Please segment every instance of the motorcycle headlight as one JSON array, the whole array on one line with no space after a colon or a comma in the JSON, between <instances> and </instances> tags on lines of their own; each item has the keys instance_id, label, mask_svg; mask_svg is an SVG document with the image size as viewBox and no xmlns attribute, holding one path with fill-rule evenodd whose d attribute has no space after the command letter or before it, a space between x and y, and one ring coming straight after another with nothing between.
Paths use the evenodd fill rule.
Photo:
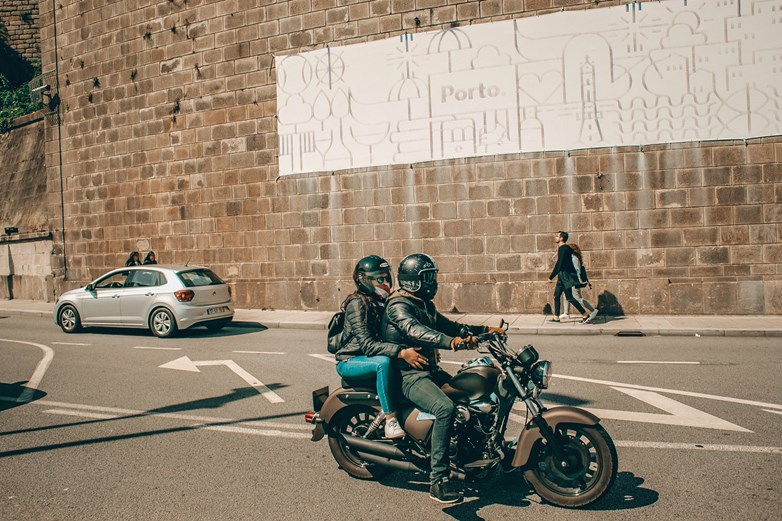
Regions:
<instances>
[{"instance_id":1,"label":"motorcycle headlight","mask_svg":"<svg viewBox=\"0 0 782 521\"><path fill-rule=\"evenodd\" d=\"M552 363L549 361L542 361L534 365L531 374L533 380L540 388L544 389L548 388L552 375Z\"/></svg>"}]
</instances>

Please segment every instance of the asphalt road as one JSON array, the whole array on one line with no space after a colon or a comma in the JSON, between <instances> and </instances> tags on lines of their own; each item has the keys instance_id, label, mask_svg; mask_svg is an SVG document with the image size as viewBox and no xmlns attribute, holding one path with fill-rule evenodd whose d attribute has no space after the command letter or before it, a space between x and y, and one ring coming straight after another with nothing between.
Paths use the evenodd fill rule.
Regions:
<instances>
[{"instance_id":1,"label":"asphalt road","mask_svg":"<svg viewBox=\"0 0 782 521\"><path fill-rule=\"evenodd\" d=\"M779 377L782 347L775 338L656 337L636 338L551 336L510 338L517 347L529 342L554 363L555 380L544 398L551 405L570 404L596 411L618 446L620 477L605 500L585 510L571 511L541 503L519 473L492 475L486 482L469 484L464 504L446 507L429 500L426 476L396 472L380 483L355 480L336 467L325 441L312 443L303 418L313 389L340 382L324 347L324 331L266 329L259 323L242 323L215 334L200 328L175 339L158 339L143 331L101 329L66 336L48 319L0 317L0 402L0 520L217 520L522 519L778 519L782 498L779 475L782 468L782 384ZM445 354L443 367L454 372L469 353ZM25 404L15 401L23 393L33 400ZM26 381L38 382L36 390L26 388Z\"/></svg>"}]
</instances>

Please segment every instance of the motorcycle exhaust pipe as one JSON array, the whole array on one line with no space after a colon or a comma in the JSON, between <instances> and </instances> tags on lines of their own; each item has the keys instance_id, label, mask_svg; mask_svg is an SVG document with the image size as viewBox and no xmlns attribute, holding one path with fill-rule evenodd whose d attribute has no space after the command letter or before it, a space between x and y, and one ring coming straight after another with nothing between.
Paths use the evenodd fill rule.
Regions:
<instances>
[{"instance_id":1,"label":"motorcycle exhaust pipe","mask_svg":"<svg viewBox=\"0 0 782 521\"><path fill-rule=\"evenodd\" d=\"M368 463L374 464L386 467L391 467L395 469L406 471L422 473L428 473L429 469L422 468L410 461L401 461L359 451L357 453L359 457Z\"/></svg>"},{"instance_id":2,"label":"motorcycle exhaust pipe","mask_svg":"<svg viewBox=\"0 0 782 521\"><path fill-rule=\"evenodd\" d=\"M356 450L365 453L376 455L395 460L408 460L409 456L392 445L369 440L352 436L343 436L347 445Z\"/></svg>"}]
</instances>

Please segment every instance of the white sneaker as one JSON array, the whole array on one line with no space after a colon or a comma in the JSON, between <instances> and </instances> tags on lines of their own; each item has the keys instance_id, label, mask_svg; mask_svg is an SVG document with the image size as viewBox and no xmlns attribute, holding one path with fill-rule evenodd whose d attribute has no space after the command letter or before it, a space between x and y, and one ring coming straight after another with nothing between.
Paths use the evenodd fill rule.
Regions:
<instances>
[{"instance_id":1,"label":"white sneaker","mask_svg":"<svg viewBox=\"0 0 782 521\"><path fill-rule=\"evenodd\" d=\"M391 418L386 420L384 429L385 431L384 437L388 439L396 439L404 437L406 433L401 427L397 419L395 418Z\"/></svg>"},{"instance_id":2,"label":"white sneaker","mask_svg":"<svg viewBox=\"0 0 782 521\"><path fill-rule=\"evenodd\" d=\"M569 319L569 315L566 313L564 313L559 316L560 320L565 320Z\"/></svg>"},{"instance_id":3,"label":"white sneaker","mask_svg":"<svg viewBox=\"0 0 782 521\"><path fill-rule=\"evenodd\" d=\"M599 312L598 309L594 309L591 313L582 320L581 323L584 324L592 322Z\"/></svg>"}]
</instances>

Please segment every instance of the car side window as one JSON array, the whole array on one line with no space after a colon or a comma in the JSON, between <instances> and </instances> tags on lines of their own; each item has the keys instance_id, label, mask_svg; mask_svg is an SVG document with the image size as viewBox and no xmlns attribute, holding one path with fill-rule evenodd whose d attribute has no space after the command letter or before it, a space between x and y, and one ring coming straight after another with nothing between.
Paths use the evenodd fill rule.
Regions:
<instances>
[{"instance_id":1,"label":"car side window","mask_svg":"<svg viewBox=\"0 0 782 521\"><path fill-rule=\"evenodd\" d=\"M113 289L120 288L124 287L129 275L129 271L122 271L113 274L105 278L98 281L95 287L97 289Z\"/></svg>"},{"instance_id":2,"label":"car side window","mask_svg":"<svg viewBox=\"0 0 782 521\"><path fill-rule=\"evenodd\" d=\"M158 272L149 270L135 270L130 275L128 283L128 287L152 287L160 285L158 274Z\"/></svg>"}]
</instances>

